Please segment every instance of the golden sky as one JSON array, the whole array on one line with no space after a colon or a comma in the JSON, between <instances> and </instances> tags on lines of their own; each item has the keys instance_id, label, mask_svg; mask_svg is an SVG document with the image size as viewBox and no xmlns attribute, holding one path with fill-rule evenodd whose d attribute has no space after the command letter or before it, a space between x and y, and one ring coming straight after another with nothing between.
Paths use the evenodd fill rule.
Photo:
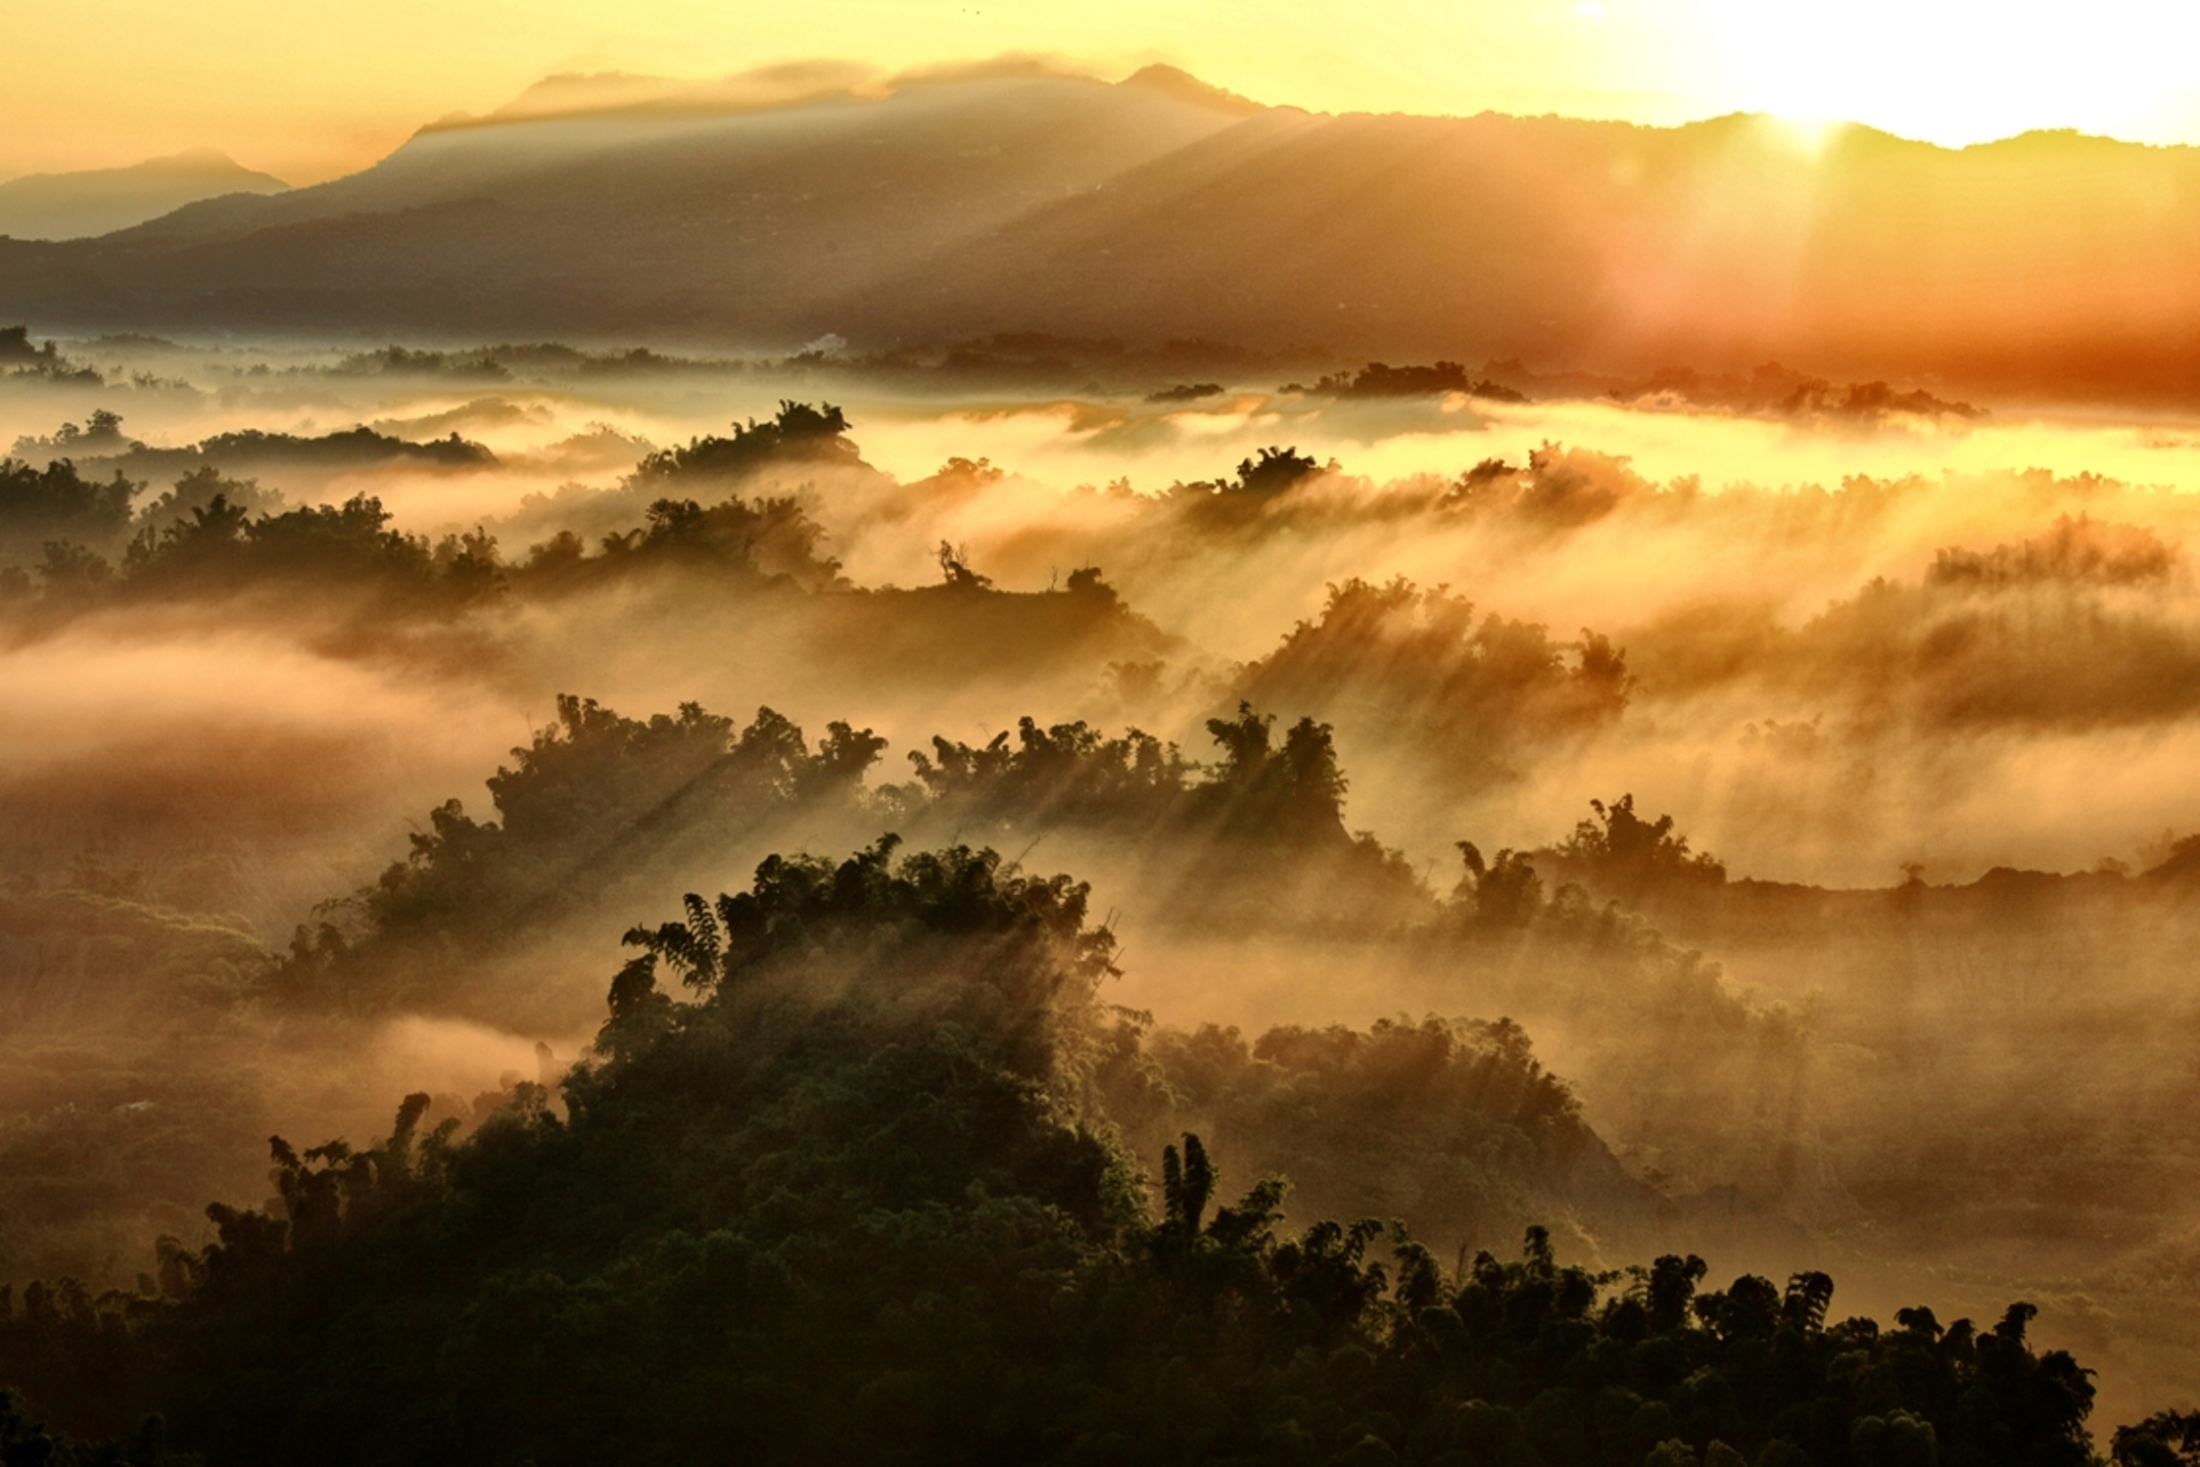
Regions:
<instances>
[{"instance_id":1,"label":"golden sky","mask_svg":"<svg viewBox=\"0 0 2200 1467\"><path fill-rule=\"evenodd\" d=\"M1072 4L1053 0L198 0L0 0L6 83L0 87L0 179L31 171L111 166L203 145L299 183L364 167L423 123L456 110L488 111L551 72L622 70L701 79L794 59L840 56L892 69L1020 51L1053 54L1111 76L1162 59L1258 99L1332 110L1555 112L1668 123L1748 108L1819 120L1847 118L1954 145L2041 127L2073 127L2142 141L2200 141L2200 5L2093 0L2086 6L1934 0L1354 0L1122 0Z\"/></svg>"}]
</instances>

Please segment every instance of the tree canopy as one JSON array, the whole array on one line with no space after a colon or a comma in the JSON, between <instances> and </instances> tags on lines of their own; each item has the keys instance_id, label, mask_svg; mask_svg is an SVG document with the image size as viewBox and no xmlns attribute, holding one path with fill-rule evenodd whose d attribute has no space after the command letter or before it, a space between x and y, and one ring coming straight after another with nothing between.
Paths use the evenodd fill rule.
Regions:
<instances>
[{"instance_id":1,"label":"tree canopy","mask_svg":"<svg viewBox=\"0 0 2200 1467\"><path fill-rule=\"evenodd\" d=\"M629 933L642 954L617 976L596 1054L553 1087L519 1084L504 1111L464 1139L415 1095L373 1146L271 1144L278 1203L210 1209L220 1239L199 1253L167 1245L146 1293L101 1299L42 1284L0 1305L0 1374L31 1393L0 1408L8 1449L62 1460L33 1418L114 1444L95 1460L160 1461L164 1437L212 1462L685 1461L1444 1463L2085 1464L2092 1384L2069 1355L2032 1347L2023 1303L1985 1328L1910 1308L1891 1327L1832 1315L1833 1281L1811 1270L1704 1291L1705 1261L1676 1255L1615 1272L1563 1262L1541 1226L1510 1260L1486 1250L1449 1267L1400 1225L1369 1217L1282 1228L1283 1179L1229 1186L1234 1153L1186 1133L1166 1145L1155 1208L1090 1081L1113 1019L1100 991L1113 969L1113 935L1091 924L1081 882L1024 874L992 852L959 846L903 855L891 837L839 861L774 856L746 889ZM1282 1032L1262 1044L1288 1068L1339 1040ZM2154 1421L2119 1450L2150 1465L2171 1427ZM1530 1085L1515 1101L1563 1119L1564 1098ZM669 960L692 997L660 991L658 965Z\"/></svg>"}]
</instances>

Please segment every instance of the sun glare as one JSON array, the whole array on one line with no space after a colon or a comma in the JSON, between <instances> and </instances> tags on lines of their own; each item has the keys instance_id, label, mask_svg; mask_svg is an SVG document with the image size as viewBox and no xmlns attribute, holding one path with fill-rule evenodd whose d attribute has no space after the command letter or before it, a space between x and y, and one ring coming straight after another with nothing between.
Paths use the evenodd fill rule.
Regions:
<instances>
[{"instance_id":1,"label":"sun glare","mask_svg":"<svg viewBox=\"0 0 2200 1467\"><path fill-rule=\"evenodd\" d=\"M1839 6L1742 0L1705 0L1713 45L1741 105L1814 126L1847 119L1948 146L1962 146L2037 129L2064 128L2136 138L2161 137L2200 100L2185 62L2200 41L2200 16L2187 8L2117 1L2075 11L1959 1L1921 4L1892 0L1856 0Z\"/></svg>"}]
</instances>

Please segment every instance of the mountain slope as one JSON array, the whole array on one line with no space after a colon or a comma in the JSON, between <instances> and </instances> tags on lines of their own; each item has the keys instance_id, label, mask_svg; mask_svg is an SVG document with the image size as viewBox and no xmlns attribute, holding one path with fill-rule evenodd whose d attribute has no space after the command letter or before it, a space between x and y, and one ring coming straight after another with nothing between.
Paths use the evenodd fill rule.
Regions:
<instances>
[{"instance_id":1,"label":"mountain slope","mask_svg":"<svg viewBox=\"0 0 2200 1467\"><path fill-rule=\"evenodd\" d=\"M101 235L135 226L200 201L229 194L262 195L284 191L289 185L270 175L243 168L218 150L197 149L121 168L53 174L34 174L0 183L0 234L23 240L67 240Z\"/></svg>"},{"instance_id":2,"label":"mountain slope","mask_svg":"<svg viewBox=\"0 0 2200 1467\"><path fill-rule=\"evenodd\" d=\"M1770 120L1736 115L1669 130L1556 118L1328 116L1258 108L1159 68L1117 85L1044 74L908 83L881 99L844 88L773 105L650 93L642 79L572 79L512 116L431 128L364 174L269 199L216 199L110 239L63 245L0 244L0 312L53 327L252 327L369 332L668 334L786 347L832 330L862 345L947 341L1007 330L1158 340L1187 336L1395 358L1518 356L1558 368L1750 367L1770 358L1844 377L1936 375L1984 390L2131 396L2200 396L2200 151L2046 133L1955 151L1851 126L1811 142Z\"/></svg>"},{"instance_id":3,"label":"mountain slope","mask_svg":"<svg viewBox=\"0 0 2200 1467\"><path fill-rule=\"evenodd\" d=\"M2016 387L2200 388L2191 334L2200 322L2200 152L2044 133L1957 152L1851 127L1813 154L1776 122L1739 115L1671 130L1553 118L1318 117L1276 110L1130 173L1099 192L1057 202L952 259L930 260L861 300L851 317L917 336L1016 328L1142 336L1202 334L1256 346L1319 342L1339 351L1380 356L1524 356L1552 363L1630 368L1676 361L1744 366L1775 358L1853 374L1934 373Z\"/></svg>"},{"instance_id":4,"label":"mountain slope","mask_svg":"<svg viewBox=\"0 0 2200 1467\"><path fill-rule=\"evenodd\" d=\"M830 296L907 267L911 259L955 247L1034 209L1235 123L1238 111L1172 87L1057 77L1006 77L906 87L881 100L842 95L778 109L709 113L615 112L431 128L367 172L273 200L221 200L87 249L19 253L6 308L43 317L334 327L630 331L695 326L765 333L804 332Z\"/></svg>"}]
</instances>

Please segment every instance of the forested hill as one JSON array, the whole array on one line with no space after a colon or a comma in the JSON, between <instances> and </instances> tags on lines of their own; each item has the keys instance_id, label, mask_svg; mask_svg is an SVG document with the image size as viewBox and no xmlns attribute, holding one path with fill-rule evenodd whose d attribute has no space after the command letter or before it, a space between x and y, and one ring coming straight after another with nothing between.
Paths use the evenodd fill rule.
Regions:
<instances>
[{"instance_id":1,"label":"forested hill","mask_svg":"<svg viewBox=\"0 0 2200 1467\"><path fill-rule=\"evenodd\" d=\"M415 1095L376 1145L272 1146L279 1200L261 1211L213 1207L220 1242L197 1254L169 1244L134 1299L36 1286L0 1311L0 1374L31 1397L0 1396L0 1448L9 1464L68 1460L35 1416L112 1443L91 1460L244 1462L889 1462L1631 1464L2085 1464L2092 1384L2070 1355L2031 1348L2024 1303L1984 1326L1905 1309L1889 1327L1833 1313L1834 1281L1805 1267L1783 1283L1747 1275L1712 1291L1704 1260L1676 1254L1621 1273L1562 1259L1539 1227L1516 1256L1444 1260L1380 1218L1280 1227L1284 1181L1244 1175L1189 1133L1165 1149L1155 1207L1107 1118L1108 1099L1151 1084L1099 987L1113 969L1113 936L1090 923L1082 884L1021 874L967 847L902 855L886 840L841 862L773 857L748 889L629 935L641 953L614 978L596 1056L551 1088L526 1083L468 1139ZM1524 1124L1564 1124L1565 1094L1496 1050L1475 1062ZM2180 1417L2128 1438L2135 1462L2167 1461Z\"/></svg>"},{"instance_id":2,"label":"forested hill","mask_svg":"<svg viewBox=\"0 0 2200 1467\"><path fill-rule=\"evenodd\" d=\"M1561 118L1334 116L1249 106L1161 68L1114 85L1059 75L990 75L904 86L882 98L839 91L776 105L541 106L422 132L374 169L269 199L219 199L100 241L0 244L0 311L43 329L245 327L352 332L654 333L783 347L834 333L867 348L1028 332L1467 361L1517 356L1554 368L1631 372L1673 364L1745 369L1774 358L1817 372L1872 378L1931 373L1977 391L2178 396L2200 391L2200 292L2187 265L2200 238L2200 154L2054 133L1952 151L1854 126L1811 140L1767 119L1735 115L1668 130Z\"/></svg>"}]
</instances>

